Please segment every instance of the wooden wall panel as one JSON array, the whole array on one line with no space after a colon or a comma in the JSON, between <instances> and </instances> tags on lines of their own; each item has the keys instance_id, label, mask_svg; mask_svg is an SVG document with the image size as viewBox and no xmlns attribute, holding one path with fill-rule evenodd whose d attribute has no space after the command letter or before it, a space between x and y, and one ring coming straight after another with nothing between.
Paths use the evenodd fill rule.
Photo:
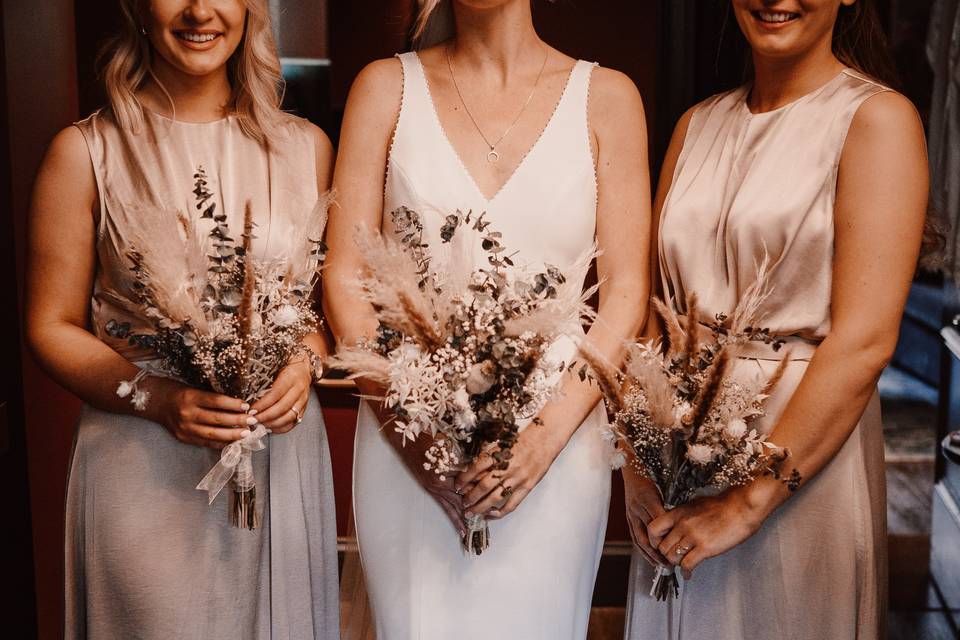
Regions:
<instances>
[{"instance_id":1,"label":"wooden wall panel","mask_svg":"<svg viewBox=\"0 0 960 640\"><path fill-rule=\"evenodd\" d=\"M7 111L11 166L12 213L17 263L17 290L22 292L28 203L34 175L47 145L56 132L77 118L77 97L73 0L46 0L42 2L3 1L3 11L6 75L9 89ZM52 639L61 636L63 532L63 508L66 471L78 401L42 374L24 349L23 358L24 402L28 440L29 470L36 571L39 638ZM17 309L22 311L22 293L18 297Z\"/></svg>"}]
</instances>

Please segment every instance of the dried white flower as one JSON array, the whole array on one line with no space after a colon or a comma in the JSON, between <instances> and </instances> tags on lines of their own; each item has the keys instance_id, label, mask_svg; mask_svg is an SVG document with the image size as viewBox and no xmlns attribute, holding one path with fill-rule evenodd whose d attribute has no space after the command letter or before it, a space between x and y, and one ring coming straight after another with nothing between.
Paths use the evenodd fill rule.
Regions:
<instances>
[{"instance_id":1,"label":"dried white flower","mask_svg":"<svg viewBox=\"0 0 960 640\"><path fill-rule=\"evenodd\" d=\"M285 304L278 308L274 315L273 321L278 326L285 328L294 325L299 319L299 312L293 305Z\"/></svg>"},{"instance_id":2,"label":"dried white flower","mask_svg":"<svg viewBox=\"0 0 960 640\"><path fill-rule=\"evenodd\" d=\"M723 431L723 436L726 442L732 445L738 443L747 433L748 428L746 422L743 420L738 418L729 421Z\"/></svg>"},{"instance_id":3,"label":"dried white flower","mask_svg":"<svg viewBox=\"0 0 960 640\"><path fill-rule=\"evenodd\" d=\"M692 444L687 450L686 455L689 460L698 465L705 465L711 462L714 457L714 449L708 445L700 444Z\"/></svg>"},{"instance_id":4,"label":"dried white flower","mask_svg":"<svg viewBox=\"0 0 960 640\"><path fill-rule=\"evenodd\" d=\"M131 402L136 410L141 411L145 410L150 397L150 391L137 389L133 394Z\"/></svg>"},{"instance_id":5,"label":"dried white flower","mask_svg":"<svg viewBox=\"0 0 960 640\"><path fill-rule=\"evenodd\" d=\"M627 458L625 452L621 449L617 448L611 453L610 458L610 463L611 469L616 470L622 468L626 463Z\"/></svg>"},{"instance_id":6,"label":"dried white flower","mask_svg":"<svg viewBox=\"0 0 960 640\"><path fill-rule=\"evenodd\" d=\"M494 366L492 362L488 361L483 361L473 365L469 371L466 383L466 389L471 394L481 394L486 392L494 384L495 380L492 375Z\"/></svg>"},{"instance_id":7,"label":"dried white flower","mask_svg":"<svg viewBox=\"0 0 960 640\"><path fill-rule=\"evenodd\" d=\"M121 381L118 386L116 390L116 394L121 398L126 398L132 393L134 388L132 382L128 381Z\"/></svg>"}]
</instances>

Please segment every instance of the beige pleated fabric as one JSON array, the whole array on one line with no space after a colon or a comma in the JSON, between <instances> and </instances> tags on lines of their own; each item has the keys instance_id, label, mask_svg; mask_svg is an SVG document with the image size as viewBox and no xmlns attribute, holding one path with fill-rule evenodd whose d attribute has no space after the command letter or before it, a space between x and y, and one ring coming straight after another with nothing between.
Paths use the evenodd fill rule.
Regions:
<instances>
[{"instance_id":1,"label":"beige pleated fabric","mask_svg":"<svg viewBox=\"0 0 960 640\"><path fill-rule=\"evenodd\" d=\"M336 532L330 456L319 401L312 394L300 425L286 435L269 435L266 450L254 454L258 501L263 506L262 528L251 532L229 526L227 490L211 504L195 486L219 458L218 452L178 442L161 425L133 416L113 414L85 406L78 423L66 497L66 638L91 640L199 638L241 640L332 640L338 637ZM132 229L177 233L166 217L180 211L195 218L194 173L202 166L218 212L224 212L235 239L243 230L244 203L251 201L256 225L253 253L259 258L284 256L296 234L319 234L301 225L318 201L314 136L304 121L291 118L287 134L271 153L243 133L235 117L208 123L175 122L149 112L140 132L124 131L103 111L77 124L87 142L99 192L100 211L96 240L97 264L90 320L92 332L135 363L151 357L106 334L105 325L110 320L129 321L134 329L148 326L135 303L127 253Z\"/></svg>"},{"instance_id":2,"label":"beige pleated fabric","mask_svg":"<svg viewBox=\"0 0 960 640\"><path fill-rule=\"evenodd\" d=\"M830 331L830 303L837 171L845 138L855 112L866 99L888 89L848 68L817 90L777 110L753 115L748 109L746 87L708 99L695 110L662 213L659 240L663 289L681 311L686 294L697 293L703 322L733 309L743 292L755 280L758 266L769 254L772 294L762 306L763 326L778 334L817 343ZM856 429L835 458L767 521L752 538L724 555L703 562L676 601L661 604L648 596L653 571L636 554L633 563L626 637L632 640L848 640L885 638L886 580L886 507L882 434L878 399L875 394ZM806 370L807 361L793 361L768 404L760 429L771 431ZM736 361L734 375L768 375L777 367L777 354L757 352Z\"/></svg>"}]
</instances>

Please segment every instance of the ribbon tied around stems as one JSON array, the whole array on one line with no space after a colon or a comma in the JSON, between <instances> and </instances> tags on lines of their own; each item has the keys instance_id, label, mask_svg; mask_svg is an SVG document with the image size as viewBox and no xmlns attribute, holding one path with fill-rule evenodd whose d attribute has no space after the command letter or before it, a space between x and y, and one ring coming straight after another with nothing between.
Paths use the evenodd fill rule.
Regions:
<instances>
[{"instance_id":1,"label":"ribbon tied around stems","mask_svg":"<svg viewBox=\"0 0 960 640\"><path fill-rule=\"evenodd\" d=\"M263 424L257 424L255 429L245 437L228 445L222 449L220 459L195 488L199 490L204 490L208 492L208 504L212 504L221 491L236 473L238 485L253 485L252 466L249 461L252 452L264 449L265 445L262 440L269 432Z\"/></svg>"}]
</instances>

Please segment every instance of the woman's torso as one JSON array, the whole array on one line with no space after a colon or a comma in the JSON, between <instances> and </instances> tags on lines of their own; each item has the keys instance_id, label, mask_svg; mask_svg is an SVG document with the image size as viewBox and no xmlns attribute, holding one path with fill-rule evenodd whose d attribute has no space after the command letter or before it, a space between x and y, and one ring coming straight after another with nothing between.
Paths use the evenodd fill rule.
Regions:
<instances>
[{"instance_id":1,"label":"woman's torso","mask_svg":"<svg viewBox=\"0 0 960 640\"><path fill-rule=\"evenodd\" d=\"M423 221L428 244L441 265L446 258L439 233L447 215L457 211L485 213L491 230L503 233L502 242L508 252L517 252L518 263L537 264L548 263L560 267L573 263L593 245L596 223L597 187L587 116L587 103L592 64L577 60L571 71L563 92L548 122L517 168L492 198L483 195L448 139L439 120L420 58L415 52L399 55L404 75L402 104L388 158L382 230L393 232L389 213L401 205L419 212ZM477 239L472 257L480 267L487 265Z\"/></svg>"},{"instance_id":2,"label":"woman's torso","mask_svg":"<svg viewBox=\"0 0 960 640\"><path fill-rule=\"evenodd\" d=\"M748 86L712 97L695 108L662 211L659 235L660 270L664 293L682 311L687 294L696 293L703 321L712 321L717 313L731 313L745 290L755 282L759 265L768 257L770 294L760 311L762 325L778 335L797 336L814 341L822 340L830 330L830 303L833 261L834 215L838 169L846 135L857 109L867 98L889 89L850 69L845 69L822 87L778 109L753 115L747 105Z\"/></svg>"},{"instance_id":3,"label":"woman's torso","mask_svg":"<svg viewBox=\"0 0 960 640\"><path fill-rule=\"evenodd\" d=\"M204 208L214 203L216 214L225 214L231 236L239 242L243 229L245 206L249 200L255 224L253 252L257 258L282 258L294 247L301 244L303 235L319 231L302 228L318 199L315 138L306 121L290 117L270 150L243 132L235 116L207 123L178 122L144 109L144 123L138 132L121 129L107 111L100 111L76 124L86 139L97 183L99 201L96 240L97 263L91 307L92 331L124 356L137 361L150 354L108 334L106 327L109 321L130 322L132 330L149 330L150 322L141 316L128 255L136 239L168 237L179 233L183 241L183 225L177 222L178 214L193 225L198 240L205 241L215 222L197 208L196 182L199 169L206 175L206 189L211 195ZM183 254L177 254L158 278L175 280ZM155 245L176 251L178 242L164 243L158 239Z\"/></svg>"}]
</instances>

